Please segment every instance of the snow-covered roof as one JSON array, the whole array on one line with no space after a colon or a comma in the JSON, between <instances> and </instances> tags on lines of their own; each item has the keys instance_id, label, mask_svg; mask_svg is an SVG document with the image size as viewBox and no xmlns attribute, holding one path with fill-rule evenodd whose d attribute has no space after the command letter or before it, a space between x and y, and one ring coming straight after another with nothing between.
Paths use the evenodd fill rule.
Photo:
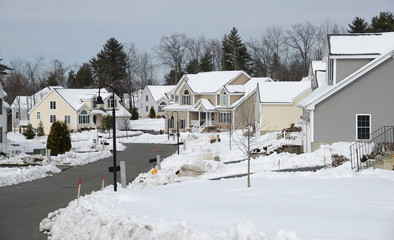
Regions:
<instances>
[{"instance_id":1,"label":"snow-covered roof","mask_svg":"<svg viewBox=\"0 0 394 240\"><path fill-rule=\"evenodd\" d=\"M367 54L365 55L374 54L382 54L387 51L393 47L394 39L394 32L387 32L385 33L380 33L358 34L334 35L329 35L329 44L330 54L335 55L354 55Z\"/></svg>"},{"instance_id":2,"label":"snow-covered roof","mask_svg":"<svg viewBox=\"0 0 394 240\"><path fill-rule=\"evenodd\" d=\"M306 92L310 89L310 82L264 82L259 84L260 95L260 99L261 103L293 103L296 98Z\"/></svg>"},{"instance_id":3,"label":"snow-covered roof","mask_svg":"<svg viewBox=\"0 0 394 240\"><path fill-rule=\"evenodd\" d=\"M344 87L348 85L373 69L381 64L381 63L394 56L394 45L392 48L387 51L379 57L370 62L359 69L335 85L330 86L326 86L320 87L314 90L309 96L304 99L297 105L301 107L309 109L313 109L315 105L324 100Z\"/></svg>"},{"instance_id":4,"label":"snow-covered roof","mask_svg":"<svg viewBox=\"0 0 394 240\"><path fill-rule=\"evenodd\" d=\"M146 86L150 92L155 102L159 101L162 97L166 97L167 99L166 93L168 93L172 91L175 87L175 85L149 85L147 86Z\"/></svg>"},{"instance_id":5,"label":"snow-covered roof","mask_svg":"<svg viewBox=\"0 0 394 240\"><path fill-rule=\"evenodd\" d=\"M130 118L131 116L131 114L120 104L118 104L118 109L115 110L115 114L116 118L123 118L121 117L126 118ZM112 116L112 110L107 110L105 113L105 115Z\"/></svg>"},{"instance_id":6,"label":"snow-covered roof","mask_svg":"<svg viewBox=\"0 0 394 240\"><path fill-rule=\"evenodd\" d=\"M32 108L42 100L51 90L56 89L60 89L64 87L58 86L49 86L42 89L36 93L30 96L16 96L11 106L12 109L30 109Z\"/></svg>"},{"instance_id":7,"label":"snow-covered roof","mask_svg":"<svg viewBox=\"0 0 394 240\"><path fill-rule=\"evenodd\" d=\"M210 111L215 110L215 106L212 104L210 100L206 99L200 99L195 105L196 110L199 107L197 106L202 106L206 111Z\"/></svg>"},{"instance_id":8,"label":"snow-covered roof","mask_svg":"<svg viewBox=\"0 0 394 240\"><path fill-rule=\"evenodd\" d=\"M98 96L99 89L67 89L61 88L63 89L54 89L72 108L76 110L83 106L85 104L80 100L85 100L90 99L96 96ZM108 92L107 91L107 90L103 88L100 91L100 96L104 99L105 99L111 95L113 94Z\"/></svg>"},{"instance_id":9,"label":"snow-covered roof","mask_svg":"<svg viewBox=\"0 0 394 240\"><path fill-rule=\"evenodd\" d=\"M177 110L181 111L181 110L185 111L193 108L193 106L189 105L184 105L174 104L170 104L172 105L168 105L163 108L164 110L175 111L179 111Z\"/></svg>"},{"instance_id":10,"label":"snow-covered roof","mask_svg":"<svg viewBox=\"0 0 394 240\"><path fill-rule=\"evenodd\" d=\"M314 75L315 71L325 71L326 69L326 63L325 63L321 61L312 61L311 65L313 73Z\"/></svg>"},{"instance_id":11,"label":"snow-covered roof","mask_svg":"<svg viewBox=\"0 0 394 240\"><path fill-rule=\"evenodd\" d=\"M233 80L241 74L245 74L248 78L249 77L245 72L241 71L215 71L211 72L201 72L197 74L186 74L185 76L187 79L187 83L190 87L193 92L198 93L203 93L216 92L227 83Z\"/></svg>"}]
</instances>

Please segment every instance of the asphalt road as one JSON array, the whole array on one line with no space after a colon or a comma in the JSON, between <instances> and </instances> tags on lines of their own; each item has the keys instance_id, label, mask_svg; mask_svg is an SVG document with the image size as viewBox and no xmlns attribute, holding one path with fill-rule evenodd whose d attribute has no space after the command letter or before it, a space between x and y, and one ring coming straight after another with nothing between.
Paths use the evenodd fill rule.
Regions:
<instances>
[{"instance_id":1,"label":"asphalt road","mask_svg":"<svg viewBox=\"0 0 394 240\"><path fill-rule=\"evenodd\" d=\"M66 207L70 201L76 199L79 179L82 179L81 192L81 196L101 189L102 176L105 175L105 186L109 185L113 183L113 173L108 173L108 167L113 165L113 158L111 157L87 165L66 169L60 173L48 178L38 180L13 186L0 188L0 240L25 240L45 239L48 237L39 232L39 224L42 219L46 217L48 213L60 208ZM148 160L151 158L155 158L157 154L163 157L171 155L176 151L177 147L173 145L133 144L126 144L127 148L125 151L117 152L117 161L126 161L126 169L127 181L131 181L141 173L149 170L152 167ZM118 182L120 182L120 173L118 173ZM120 183L117 188L121 188Z\"/></svg>"}]
</instances>

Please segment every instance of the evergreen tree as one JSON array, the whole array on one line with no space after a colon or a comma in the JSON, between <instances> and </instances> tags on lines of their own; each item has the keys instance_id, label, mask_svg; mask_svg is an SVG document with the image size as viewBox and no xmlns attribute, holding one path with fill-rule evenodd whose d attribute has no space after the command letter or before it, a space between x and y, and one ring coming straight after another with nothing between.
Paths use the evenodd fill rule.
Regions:
<instances>
[{"instance_id":1,"label":"evergreen tree","mask_svg":"<svg viewBox=\"0 0 394 240\"><path fill-rule=\"evenodd\" d=\"M39 125L37 131L38 129L37 134L37 136L44 136L44 134L45 136L43 123L40 119Z\"/></svg>"},{"instance_id":2,"label":"evergreen tree","mask_svg":"<svg viewBox=\"0 0 394 240\"><path fill-rule=\"evenodd\" d=\"M23 134L26 138L27 139L34 139L35 135L35 133L34 132L31 124L29 124Z\"/></svg>"},{"instance_id":3,"label":"evergreen tree","mask_svg":"<svg viewBox=\"0 0 394 240\"><path fill-rule=\"evenodd\" d=\"M349 23L348 25L350 29L350 30L347 31L350 33L364 33L368 32L368 24L364 19L357 17L355 17L355 18L350 25Z\"/></svg>"},{"instance_id":4,"label":"evergreen tree","mask_svg":"<svg viewBox=\"0 0 394 240\"><path fill-rule=\"evenodd\" d=\"M213 71L214 69L212 54L208 52L202 56L200 64L200 71L202 72L206 72Z\"/></svg>"},{"instance_id":5,"label":"evergreen tree","mask_svg":"<svg viewBox=\"0 0 394 240\"><path fill-rule=\"evenodd\" d=\"M372 18L370 26L370 32L389 32L394 31L394 20L393 13L389 12L380 12L379 16L376 16Z\"/></svg>"},{"instance_id":6,"label":"evergreen tree","mask_svg":"<svg viewBox=\"0 0 394 240\"><path fill-rule=\"evenodd\" d=\"M186 73L191 74L197 74L199 71L199 64L197 60L198 59L196 59L189 61L189 62L186 66L185 71L186 69Z\"/></svg>"},{"instance_id":7,"label":"evergreen tree","mask_svg":"<svg viewBox=\"0 0 394 240\"><path fill-rule=\"evenodd\" d=\"M102 117L100 123L100 130L103 132L108 131L110 137L110 131L112 128L112 116L107 115L107 116Z\"/></svg>"},{"instance_id":8,"label":"evergreen tree","mask_svg":"<svg viewBox=\"0 0 394 240\"><path fill-rule=\"evenodd\" d=\"M151 118L155 118L156 116L156 115L155 111L153 107L151 107L150 110L149 117Z\"/></svg>"},{"instance_id":9,"label":"evergreen tree","mask_svg":"<svg viewBox=\"0 0 394 240\"><path fill-rule=\"evenodd\" d=\"M223 53L223 70L243 70L249 73L250 56L247 50L246 46L242 41L238 34L238 30L234 27L229 34L224 36L222 43Z\"/></svg>"},{"instance_id":10,"label":"evergreen tree","mask_svg":"<svg viewBox=\"0 0 394 240\"><path fill-rule=\"evenodd\" d=\"M270 64L270 68L271 76L275 81L279 81L280 75L280 59L277 53L275 52L272 56L271 62Z\"/></svg>"},{"instance_id":11,"label":"evergreen tree","mask_svg":"<svg viewBox=\"0 0 394 240\"><path fill-rule=\"evenodd\" d=\"M70 150L71 148L71 140L69 131L66 123L61 121L55 121L52 125L50 129L50 132L47 139L47 149L51 149L51 152L55 154L62 154Z\"/></svg>"},{"instance_id":12,"label":"evergreen tree","mask_svg":"<svg viewBox=\"0 0 394 240\"><path fill-rule=\"evenodd\" d=\"M165 75L165 85L174 85L181 79L176 79L176 76L183 76L184 73L183 72L179 73L176 73L176 71L172 69L169 73Z\"/></svg>"},{"instance_id":13,"label":"evergreen tree","mask_svg":"<svg viewBox=\"0 0 394 240\"><path fill-rule=\"evenodd\" d=\"M90 62L92 68L93 76L95 77L96 83L99 87L105 84L109 84L113 86L118 86L117 92L115 91L118 95L122 95L125 91L125 87L127 80L127 71L128 61L127 54L125 53L123 45L114 38L110 38L103 47L103 49L98 53L96 57L91 59Z\"/></svg>"},{"instance_id":14,"label":"evergreen tree","mask_svg":"<svg viewBox=\"0 0 394 240\"><path fill-rule=\"evenodd\" d=\"M139 118L138 109L135 107L134 106L131 110L131 116L132 114L131 119L132 120L138 120Z\"/></svg>"},{"instance_id":15,"label":"evergreen tree","mask_svg":"<svg viewBox=\"0 0 394 240\"><path fill-rule=\"evenodd\" d=\"M68 81L68 87L71 88L84 88L91 87L94 85L94 81L93 76L91 65L88 63L84 63L79 69L76 74L72 71L70 71Z\"/></svg>"}]
</instances>

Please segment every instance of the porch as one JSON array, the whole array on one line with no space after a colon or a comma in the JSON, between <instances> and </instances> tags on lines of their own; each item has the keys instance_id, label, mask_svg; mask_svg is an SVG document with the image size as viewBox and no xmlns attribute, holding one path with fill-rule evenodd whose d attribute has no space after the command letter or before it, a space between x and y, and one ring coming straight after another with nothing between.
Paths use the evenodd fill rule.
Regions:
<instances>
[{"instance_id":1,"label":"porch","mask_svg":"<svg viewBox=\"0 0 394 240\"><path fill-rule=\"evenodd\" d=\"M208 112L190 112L190 114L191 132L196 133L194 132L199 132L199 133L203 132L206 128L211 127L216 127L216 112L210 111L212 112L206 111Z\"/></svg>"}]
</instances>

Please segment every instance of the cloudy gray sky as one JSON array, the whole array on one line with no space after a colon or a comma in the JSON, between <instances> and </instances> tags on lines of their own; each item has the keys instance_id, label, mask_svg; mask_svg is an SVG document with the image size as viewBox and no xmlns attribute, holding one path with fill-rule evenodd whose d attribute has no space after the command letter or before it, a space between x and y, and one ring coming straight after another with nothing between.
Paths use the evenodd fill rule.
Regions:
<instances>
[{"instance_id":1,"label":"cloudy gray sky","mask_svg":"<svg viewBox=\"0 0 394 240\"><path fill-rule=\"evenodd\" d=\"M202 35L208 38L216 38L220 39L234 27L238 29L240 35L244 41L248 40L252 37L259 38L268 26L281 25L284 29L289 28L292 24L309 21L318 26L326 17L345 27L357 16L364 18L369 22L372 17L378 15L380 11L394 11L394 0L375 0L371 1L349 0L313 0L259 0L199 0L195 1L181 0L50 0L0 0L0 56L6 64L15 59L31 61L38 56L42 56L48 61L55 59L71 64L79 64L86 62L98 53L108 38L114 37L119 41L126 44L133 42L139 50L150 52L153 47L157 45L161 36L173 33L184 33L190 37L197 37Z\"/></svg>"}]
</instances>

